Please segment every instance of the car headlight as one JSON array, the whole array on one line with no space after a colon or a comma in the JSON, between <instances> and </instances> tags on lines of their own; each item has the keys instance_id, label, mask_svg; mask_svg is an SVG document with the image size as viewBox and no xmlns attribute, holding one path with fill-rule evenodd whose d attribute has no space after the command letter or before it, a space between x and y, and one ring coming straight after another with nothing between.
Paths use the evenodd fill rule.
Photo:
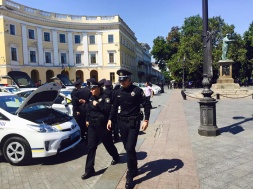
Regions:
<instances>
[{"instance_id":1,"label":"car headlight","mask_svg":"<svg viewBox=\"0 0 253 189\"><path fill-rule=\"evenodd\" d=\"M35 125L29 124L27 125L36 131L42 133L46 133L57 132L59 131L55 128L49 125L43 124L37 125L33 124Z\"/></svg>"}]
</instances>

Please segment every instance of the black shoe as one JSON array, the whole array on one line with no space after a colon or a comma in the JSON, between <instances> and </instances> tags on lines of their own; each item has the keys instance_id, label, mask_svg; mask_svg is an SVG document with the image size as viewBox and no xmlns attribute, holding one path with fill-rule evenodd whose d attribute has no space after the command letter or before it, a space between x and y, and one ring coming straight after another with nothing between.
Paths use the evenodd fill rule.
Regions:
<instances>
[{"instance_id":1,"label":"black shoe","mask_svg":"<svg viewBox=\"0 0 253 189\"><path fill-rule=\"evenodd\" d=\"M125 188L128 189L133 189L134 188L134 184L133 179L131 176L127 176L126 181Z\"/></svg>"},{"instance_id":2,"label":"black shoe","mask_svg":"<svg viewBox=\"0 0 253 189\"><path fill-rule=\"evenodd\" d=\"M111 161L111 165L115 165L119 162L120 158L118 157L117 159L114 159Z\"/></svg>"},{"instance_id":3,"label":"black shoe","mask_svg":"<svg viewBox=\"0 0 253 189\"><path fill-rule=\"evenodd\" d=\"M85 173L81 176L82 177L80 178L84 180L89 178L95 175L95 171L90 171Z\"/></svg>"}]
</instances>

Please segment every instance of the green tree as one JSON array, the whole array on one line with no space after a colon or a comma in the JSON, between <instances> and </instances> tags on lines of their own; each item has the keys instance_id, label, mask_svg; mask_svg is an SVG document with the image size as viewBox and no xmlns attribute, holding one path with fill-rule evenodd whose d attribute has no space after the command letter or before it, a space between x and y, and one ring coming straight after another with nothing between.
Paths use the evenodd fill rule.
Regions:
<instances>
[{"instance_id":1,"label":"green tree","mask_svg":"<svg viewBox=\"0 0 253 189\"><path fill-rule=\"evenodd\" d=\"M166 42L163 37L163 43L159 43L163 48L154 43L153 49L157 50L150 53L156 53L162 56L154 56L155 59L159 61L160 60L166 61L172 78L176 80L180 84L182 81L183 69L183 65L185 65L185 81L194 81L197 86L201 86L202 77L203 71L203 45L202 38L203 32L202 19L199 15L186 18L182 27L173 27L169 33ZM216 63L220 60L221 54L222 52L221 47L222 43L222 39L226 33L233 33L234 29L234 25L227 25L221 17L214 17L209 19L209 30L212 34L212 46L213 64L214 74L213 79L215 82L218 77L218 67ZM159 48L163 50L161 54L157 53ZM183 57L187 58L184 63Z\"/></svg>"}]
</instances>

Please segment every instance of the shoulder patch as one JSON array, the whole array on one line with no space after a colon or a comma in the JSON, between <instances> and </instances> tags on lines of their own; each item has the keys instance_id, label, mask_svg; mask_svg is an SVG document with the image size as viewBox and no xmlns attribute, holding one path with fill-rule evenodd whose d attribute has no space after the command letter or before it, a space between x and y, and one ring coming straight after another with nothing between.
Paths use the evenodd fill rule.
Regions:
<instances>
[{"instance_id":1,"label":"shoulder patch","mask_svg":"<svg viewBox=\"0 0 253 189\"><path fill-rule=\"evenodd\" d=\"M105 101L106 103L110 103L110 98L106 98Z\"/></svg>"}]
</instances>

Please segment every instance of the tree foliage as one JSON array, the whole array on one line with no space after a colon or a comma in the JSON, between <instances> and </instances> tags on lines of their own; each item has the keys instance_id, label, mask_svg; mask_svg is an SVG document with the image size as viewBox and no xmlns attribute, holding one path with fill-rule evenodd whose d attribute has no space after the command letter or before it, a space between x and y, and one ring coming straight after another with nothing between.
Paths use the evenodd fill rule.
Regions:
<instances>
[{"instance_id":1,"label":"tree foliage","mask_svg":"<svg viewBox=\"0 0 253 189\"><path fill-rule=\"evenodd\" d=\"M155 39L153 48L151 52L158 64L164 64L166 61L166 67L162 69L164 70L168 68L171 78L180 83L182 81L183 69L185 74L185 81L192 81L199 85L201 85L203 70L203 25L202 18L198 15L186 18L183 25L181 27L177 26L172 27L166 38L160 36ZM213 76L213 82L215 82L219 76L219 68L217 62L221 60L222 48L222 39L227 33L232 35L232 37L235 41L230 45L231 47L228 53L228 57L234 60L233 71L233 77L238 80L243 80L251 77L253 60L253 21L250 25L249 30L244 33L243 37L236 33L234 33L234 25L227 24L219 15L208 19L209 32L211 32L212 36Z\"/></svg>"}]
</instances>

